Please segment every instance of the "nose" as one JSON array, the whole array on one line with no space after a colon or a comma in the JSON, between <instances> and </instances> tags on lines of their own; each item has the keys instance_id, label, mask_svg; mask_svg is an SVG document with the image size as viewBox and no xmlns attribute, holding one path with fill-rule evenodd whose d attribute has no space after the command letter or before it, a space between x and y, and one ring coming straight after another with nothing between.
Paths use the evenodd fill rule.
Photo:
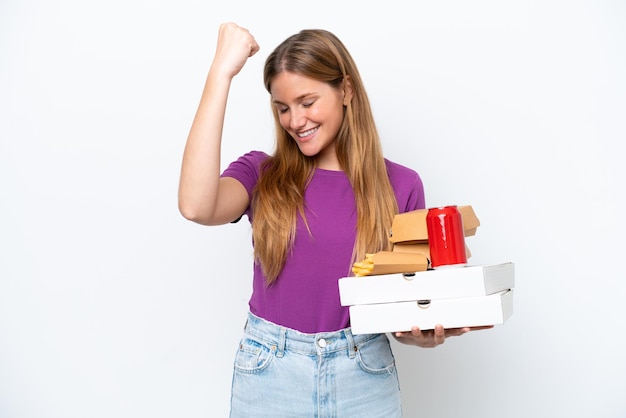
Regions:
<instances>
[{"instance_id":1,"label":"nose","mask_svg":"<svg viewBox=\"0 0 626 418\"><path fill-rule=\"evenodd\" d=\"M305 113L303 109L296 108L292 110L291 109L289 123L291 129L296 130L305 126L306 122L306 120Z\"/></svg>"}]
</instances>

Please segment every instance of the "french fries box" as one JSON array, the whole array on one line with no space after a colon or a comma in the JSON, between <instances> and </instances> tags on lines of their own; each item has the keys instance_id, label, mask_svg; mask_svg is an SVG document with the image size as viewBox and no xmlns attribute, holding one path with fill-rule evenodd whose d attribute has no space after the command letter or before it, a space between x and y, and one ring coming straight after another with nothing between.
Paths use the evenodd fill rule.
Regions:
<instances>
[{"instance_id":1,"label":"french fries box","mask_svg":"<svg viewBox=\"0 0 626 418\"><path fill-rule=\"evenodd\" d=\"M429 265L429 261L426 255L418 252L404 252L381 251L372 255L373 269L368 273L371 275L382 275L400 272L409 272L426 271Z\"/></svg>"},{"instance_id":2,"label":"french fries box","mask_svg":"<svg viewBox=\"0 0 626 418\"><path fill-rule=\"evenodd\" d=\"M484 266L466 266L435 269L408 274L387 274L357 277L346 277L339 279L339 288L341 304L349 307L352 332L356 334L407 331L414 325L424 329L432 329L438 323L447 328L503 324L513 313L514 264L509 262L500 264Z\"/></svg>"}]
</instances>

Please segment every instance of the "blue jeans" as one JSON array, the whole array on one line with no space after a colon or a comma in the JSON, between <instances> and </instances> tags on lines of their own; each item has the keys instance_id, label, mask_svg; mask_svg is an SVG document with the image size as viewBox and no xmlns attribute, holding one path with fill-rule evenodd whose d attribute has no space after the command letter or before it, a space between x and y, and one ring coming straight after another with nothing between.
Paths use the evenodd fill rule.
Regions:
<instances>
[{"instance_id":1,"label":"blue jeans","mask_svg":"<svg viewBox=\"0 0 626 418\"><path fill-rule=\"evenodd\" d=\"M342 418L369 417L394 418L402 416L400 391L395 362L387 336L383 334L352 335L349 328L334 332L306 334L271 323L249 313L243 336L235 358L231 398L231 418L245 417L298 418Z\"/></svg>"}]
</instances>

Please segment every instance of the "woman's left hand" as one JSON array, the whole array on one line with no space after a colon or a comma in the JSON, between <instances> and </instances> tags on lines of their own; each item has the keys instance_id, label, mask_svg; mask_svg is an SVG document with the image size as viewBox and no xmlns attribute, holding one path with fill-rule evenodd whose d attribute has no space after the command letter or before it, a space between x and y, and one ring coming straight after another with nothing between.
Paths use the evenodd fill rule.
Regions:
<instances>
[{"instance_id":1,"label":"woman's left hand","mask_svg":"<svg viewBox=\"0 0 626 418\"><path fill-rule=\"evenodd\" d=\"M493 325L487 326L474 327L452 328L446 329L441 325L436 325L434 329L421 331L419 327L412 327L411 331L405 332L397 332L393 333L394 338L401 343L409 345L414 345L425 348L432 348L444 343L447 337L458 336L462 335L470 331L480 330L493 328Z\"/></svg>"}]
</instances>

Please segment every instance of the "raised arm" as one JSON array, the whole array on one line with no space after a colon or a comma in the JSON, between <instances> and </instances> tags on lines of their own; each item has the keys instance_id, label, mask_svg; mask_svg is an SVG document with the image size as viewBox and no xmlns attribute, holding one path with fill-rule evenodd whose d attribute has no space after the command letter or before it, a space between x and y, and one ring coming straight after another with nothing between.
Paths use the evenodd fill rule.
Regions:
<instances>
[{"instance_id":1,"label":"raised arm","mask_svg":"<svg viewBox=\"0 0 626 418\"><path fill-rule=\"evenodd\" d=\"M260 48L248 30L233 23L225 23L220 26L216 51L206 81L197 111L188 136L184 152L179 186L178 203L181 214L187 219L205 225L217 225L231 222L242 214L249 202L248 194L242 184L231 178L220 178L221 169L220 164L222 133L228 94L232 80L240 72L248 58L255 54Z\"/></svg>"}]
</instances>

